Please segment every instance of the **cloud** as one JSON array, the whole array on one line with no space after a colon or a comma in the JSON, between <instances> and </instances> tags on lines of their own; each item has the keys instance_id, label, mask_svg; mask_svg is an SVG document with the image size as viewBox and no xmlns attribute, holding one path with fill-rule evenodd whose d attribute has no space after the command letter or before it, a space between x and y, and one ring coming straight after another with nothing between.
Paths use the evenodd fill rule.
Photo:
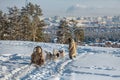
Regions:
<instances>
[{"instance_id":1,"label":"cloud","mask_svg":"<svg viewBox=\"0 0 120 80\"><path fill-rule=\"evenodd\" d=\"M97 6L92 6L84 5L77 4L73 5L67 8L66 13L67 14L71 16L74 15L82 16L86 16L93 15L91 16L98 15L113 15L120 14L119 8L120 10L120 8L110 7L95 5Z\"/></svg>"},{"instance_id":2,"label":"cloud","mask_svg":"<svg viewBox=\"0 0 120 80\"><path fill-rule=\"evenodd\" d=\"M83 11L83 12L87 11L91 11L89 12L94 11L95 11L99 9L103 9L105 7L101 6L90 6L77 4L75 5L73 5L68 8L67 8L66 12L68 13L71 12L69 13L74 12L79 12Z\"/></svg>"},{"instance_id":3,"label":"cloud","mask_svg":"<svg viewBox=\"0 0 120 80\"><path fill-rule=\"evenodd\" d=\"M84 10L88 8L89 7L85 5L75 4L77 5L73 5L69 7L69 8L65 11L69 13L70 12L74 12L84 9Z\"/></svg>"},{"instance_id":4,"label":"cloud","mask_svg":"<svg viewBox=\"0 0 120 80\"><path fill-rule=\"evenodd\" d=\"M79 8L84 8L84 9L88 7L85 5L76 4L74 7Z\"/></svg>"}]
</instances>

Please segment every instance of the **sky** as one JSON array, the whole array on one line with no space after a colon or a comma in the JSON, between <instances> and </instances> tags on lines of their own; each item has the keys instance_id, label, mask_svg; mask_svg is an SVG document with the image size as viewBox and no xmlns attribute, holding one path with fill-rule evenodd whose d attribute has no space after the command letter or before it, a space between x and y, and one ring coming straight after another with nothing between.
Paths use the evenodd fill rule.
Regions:
<instances>
[{"instance_id":1,"label":"sky","mask_svg":"<svg viewBox=\"0 0 120 80\"><path fill-rule=\"evenodd\" d=\"M46 17L55 16L94 16L109 15L119 15L120 13L120 0L27 0L28 2L32 2L32 3L40 5L41 8L43 12L43 16L48 16ZM20 8L20 7L25 6L26 0L0 0L0 10L7 12L5 11L7 11L7 7L11 7L16 6Z\"/></svg>"}]
</instances>

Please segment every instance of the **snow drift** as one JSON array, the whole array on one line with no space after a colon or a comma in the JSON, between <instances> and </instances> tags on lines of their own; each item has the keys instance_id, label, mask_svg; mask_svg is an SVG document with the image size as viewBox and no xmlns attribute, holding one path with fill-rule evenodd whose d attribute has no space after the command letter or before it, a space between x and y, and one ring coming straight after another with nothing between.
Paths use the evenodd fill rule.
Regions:
<instances>
[{"instance_id":1,"label":"snow drift","mask_svg":"<svg viewBox=\"0 0 120 80\"><path fill-rule=\"evenodd\" d=\"M70 60L68 56L68 45L59 44L47 43L41 43L25 41L0 41L0 80L120 80L120 49L118 48L110 48L83 46L79 46L77 50L77 58L73 60ZM62 49L66 52L66 56L62 59L59 60L55 62L46 62L46 64L38 68L36 68L28 63L30 63L30 56L32 52L34 47L38 45L40 46L44 49L42 50L47 50L51 52L54 48L57 49Z\"/></svg>"}]
</instances>

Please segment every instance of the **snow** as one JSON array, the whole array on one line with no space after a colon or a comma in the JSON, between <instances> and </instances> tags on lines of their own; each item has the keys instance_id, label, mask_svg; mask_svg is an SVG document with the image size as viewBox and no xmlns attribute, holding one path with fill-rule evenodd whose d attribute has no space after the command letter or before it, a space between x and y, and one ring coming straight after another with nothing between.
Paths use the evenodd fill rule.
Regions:
<instances>
[{"instance_id":1,"label":"snow","mask_svg":"<svg viewBox=\"0 0 120 80\"><path fill-rule=\"evenodd\" d=\"M68 65L67 66L67 67L64 72L65 73L67 74L65 75L71 74L73 77L73 72L75 77L76 75L75 73L78 73L76 74L80 76L77 76L79 78L77 79L87 80L119 80L120 78L120 58L116 57L118 58L116 58L113 56L109 54L89 54L85 57L83 58L85 59L79 59L75 61ZM90 77L87 79L84 77L84 74L86 77L86 75ZM108 77L108 79L107 78L103 79L105 78L103 77ZM114 78L117 77L119 78ZM82 78L83 76L83 79ZM97 78L98 77L100 78Z\"/></svg>"},{"instance_id":2,"label":"snow","mask_svg":"<svg viewBox=\"0 0 120 80\"><path fill-rule=\"evenodd\" d=\"M72 60L70 58L69 60L68 51L68 45L59 44L49 43L44 43L25 41L0 41L0 80L120 80L120 49L118 48L110 48L100 47L82 46L78 46L77 53L78 53L76 58ZM47 62L42 66L38 68L37 68L32 65L30 65L30 59L31 53L32 53L35 46L37 46L37 45L41 46L43 49L48 51L52 53L53 49L62 49L64 50L66 54L64 58L56 61Z\"/></svg>"}]
</instances>

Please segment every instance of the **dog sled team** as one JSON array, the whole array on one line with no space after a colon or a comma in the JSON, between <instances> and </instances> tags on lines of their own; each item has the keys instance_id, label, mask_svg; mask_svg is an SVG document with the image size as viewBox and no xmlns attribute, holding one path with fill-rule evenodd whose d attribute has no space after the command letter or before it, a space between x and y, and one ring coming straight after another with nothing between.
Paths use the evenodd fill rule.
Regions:
<instances>
[{"instance_id":1,"label":"dog sled team","mask_svg":"<svg viewBox=\"0 0 120 80\"><path fill-rule=\"evenodd\" d=\"M43 48L42 50L41 46L36 46L34 49L32 54L31 55L31 64L36 64L34 65L40 66L45 64L45 62L50 61L55 61L59 59L61 59L65 57L65 51L63 50L59 50L53 49L53 52L52 53L48 51L44 51L44 53L43 52ZM69 45L69 49L68 47L69 51L69 58L72 59L76 57L76 44L74 40L75 39L70 38L68 39ZM45 52L46 54L45 56L44 54Z\"/></svg>"}]
</instances>

